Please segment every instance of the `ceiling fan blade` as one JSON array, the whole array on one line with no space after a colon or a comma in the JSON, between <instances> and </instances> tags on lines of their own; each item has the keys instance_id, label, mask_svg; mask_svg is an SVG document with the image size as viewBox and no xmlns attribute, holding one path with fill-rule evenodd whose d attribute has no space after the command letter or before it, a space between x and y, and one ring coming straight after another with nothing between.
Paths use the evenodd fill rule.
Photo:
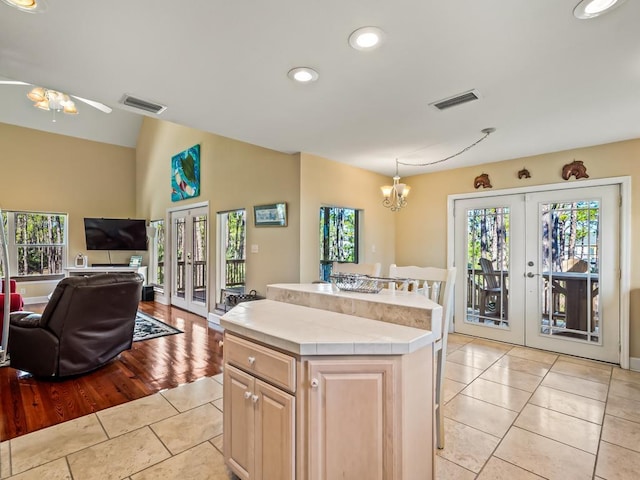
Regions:
<instances>
[{"instance_id":1,"label":"ceiling fan blade","mask_svg":"<svg viewBox=\"0 0 640 480\"><path fill-rule=\"evenodd\" d=\"M32 85L30 84L25 82L12 80L0 80L0 86L1 84L8 85Z\"/></svg>"},{"instance_id":2,"label":"ceiling fan blade","mask_svg":"<svg viewBox=\"0 0 640 480\"><path fill-rule=\"evenodd\" d=\"M80 97L74 95L70 95L70 96L79 100L105 113L111 113L113 109L109 107L99 102L98 102Z\"/></svg>"}]
</instances>

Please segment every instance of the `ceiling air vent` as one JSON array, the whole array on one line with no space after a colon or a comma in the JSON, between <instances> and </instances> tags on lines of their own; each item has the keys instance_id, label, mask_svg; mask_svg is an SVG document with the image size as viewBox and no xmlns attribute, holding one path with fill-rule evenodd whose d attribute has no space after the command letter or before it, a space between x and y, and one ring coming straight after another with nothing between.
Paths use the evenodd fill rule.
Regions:
<instances>
[{"instance_id":1,"label":"ceiling air vent","mask_svg":"<svg viewBox=\"0 0 640 480\"><path fill-rule=\"evenodd\" d=\"M432 106L440 110L444 110L458 105L472 101L478 100L481 96L477 90L471 90L436 102L429 104Z\"/></svg>"},{"instance_id":2,"label":"ceiling air vent","mask_svg":"<svg viewBox=\"0 0 640 480\"><path fill-rule=\"evenodd\" d=\"M137 109L143 110L150 113L159 114L165 111L167 107L164 105L159 104L145 100L126 94L122 97L121 103L127 106Z\"/></svg>"}]
</instances>

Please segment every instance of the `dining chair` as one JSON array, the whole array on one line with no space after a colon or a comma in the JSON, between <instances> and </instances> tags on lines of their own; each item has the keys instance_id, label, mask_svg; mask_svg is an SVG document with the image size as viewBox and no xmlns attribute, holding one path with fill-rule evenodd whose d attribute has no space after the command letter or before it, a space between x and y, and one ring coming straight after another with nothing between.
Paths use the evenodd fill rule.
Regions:
<instances>
[{"instance_id":1,"label":"dining chair","mask_svg":"<svg viewBox=\"0 0 640 480\"><path fill-rule=\"evenodd\" d=\"M347 263L333 262L332 269L332 274L340 273L347 274L359 274L371 276L375 277L379 277L381 272L381 263Z\"/></svg>"},{"instance_id":2,"label":"dining chair","mask_svg":"<svg viewBox=\"0 0 640 480\"><path fill-rule=\"evenodd\" d=\"M480 258L479 262L484 280L483 285L480 286L479 311L481 318L489 314L494 315L499 318L507 319L507 308L508 294L506 286L504 284L504 277L502 273L494 269L492 261L486 258ZM499 320L494 322L499 323Z\"/></svg>"},{"instance_id":3,"label":"dining chair","mask_svg":"<svg viewBox=\"0 0 640 480\"><path fill-rule=\"evenodd\" d=\"M423 294L436 303L442 306L442 312L441 335L434 344L435 368L435 394L436 444L439 449L444 448L444 418L442 410L444 373L446 360L447 340L453 314L453 297L456 267L445 269L433 267L399 266L392 264L389 270L389 278L411 279L405 283L403 289L408 289L410 284L418 294Z\"/></svg>"}]
</instances>

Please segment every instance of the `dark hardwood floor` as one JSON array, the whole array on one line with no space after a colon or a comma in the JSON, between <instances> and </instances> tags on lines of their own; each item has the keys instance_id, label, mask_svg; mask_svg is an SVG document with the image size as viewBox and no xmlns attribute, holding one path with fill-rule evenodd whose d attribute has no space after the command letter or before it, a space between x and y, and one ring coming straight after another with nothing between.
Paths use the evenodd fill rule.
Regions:
<instances>
[{"instance_id":1,"label":"dark hardwood floor","mask_svg":"<svg viewBox=\"0 0 640 480\"><path fill-rule=\"evenodd\" d=\"M220 373L222 364L221 332L209 327L206 319L182 310L152 302L140 302L140 310L182 330L184 334L172 335L134 343L132 349L122 353L107 365L89 374L58 380L35 378L27 373L8 367L0 368L0 442L113 406L133 400L204 377ZM26 309L40 313L45 305L28 305Z\"/></svg>"}]
</instances>

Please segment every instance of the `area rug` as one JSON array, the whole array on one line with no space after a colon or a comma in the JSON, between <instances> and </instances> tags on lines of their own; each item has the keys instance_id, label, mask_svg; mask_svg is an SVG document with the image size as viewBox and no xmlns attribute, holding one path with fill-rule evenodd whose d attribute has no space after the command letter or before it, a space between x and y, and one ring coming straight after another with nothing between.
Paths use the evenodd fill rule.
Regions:
<instances>
[{"instance_id":1,"label":"area rug","mask_svg":"<svg viewBox=\"0 0 640 480\"><path fill-rule=\"evenodd\" d=\"M157 319L138 310L136 317L133 339L134 342L170 335L179 334L184 332Z\"/></svg>"}]
</instances>

